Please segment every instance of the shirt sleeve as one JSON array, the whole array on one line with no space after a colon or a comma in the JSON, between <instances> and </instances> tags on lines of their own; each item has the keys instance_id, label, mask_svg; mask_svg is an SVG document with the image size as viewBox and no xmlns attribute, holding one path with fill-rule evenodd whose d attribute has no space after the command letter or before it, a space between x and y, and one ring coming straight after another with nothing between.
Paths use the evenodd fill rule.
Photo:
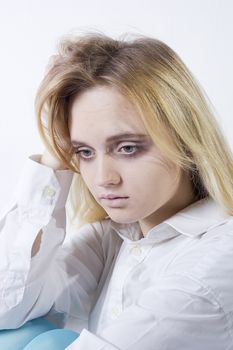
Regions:
<instances>
[{"instance_id":1,"label":"shirt sleeve","mask_svg":"<svg viewBox=\"0 0 233 350\"><path fill-rule=\"evenodd\" d=\"M0 218L0 329L8 329L17 328L29 320L44 315L53 310L58 313L69 314L82 318L86 318L91 305L93 289L95 289L103 267L103 258L101 242L101 236L102 232L100 224L86 224L77 231L77 236L74 244L63 244L65 238L66 218L65 205L73 176L73 172L69 170L59 170L55 171L51 168L39 163L40 155L33 155L28 158L20 175L15 191L4 210ZM31 252L32 246L40 230L42 230L42 238L39 252L31 259ZM87 255L83 254L85 250Z\"/></svg>"},{"instance_id":2,"label":"shirt sleeve","mask_svg":"<svg viewBox=\"0 0 233 350\"><path fill-rule=\"evenodd\" d=\"M204 350L209 349L214 350L233 349L233 343L232 332L229 319L222 308L211 289L203 285L193 277L178 274L160 278L156 286L147 289L139 296L135 304L125 309L119 317L110 325L101 331L97 336L85 329L81 332L80 337L75 340L66 350L127 350L172 350L176 349L183 350Z\"/></svg>"}]
</instances>

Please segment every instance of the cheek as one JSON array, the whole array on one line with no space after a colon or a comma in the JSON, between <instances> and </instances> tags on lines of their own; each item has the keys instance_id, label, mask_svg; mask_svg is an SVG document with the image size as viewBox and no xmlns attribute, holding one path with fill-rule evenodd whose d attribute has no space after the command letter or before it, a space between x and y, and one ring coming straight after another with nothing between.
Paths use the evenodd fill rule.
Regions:
<instances>
[{"instance_id":1,"label":"cheek","mask_svg":"<svg viewBox=\"0 0 233 350\"><path fill-rule=\"evenodd\" d=\"M159 193L163 196L169 196L169 197L175 193L178 185L179 185L180 173L179 169L175 166L170 164L160 168L157 175L157 179L156 183L157 193Z\"/></svg>"},{"instance_id":2,"label":"cheek","mask_svg":"<svg viewBox=\"0 0 233 350\"><path fill-rule=\"evenodd\" d=\"M155 158L151 158L141 163L140 167L137 167L137 169L129 169L129 175L131 179L131 183L138 186L138 194L140 190L150 194L150 191L156 190L156 192L160 191L164 191L164 189L173 189L177 182L179 178L179 172L177 167L173 164L169 163L163 159Z\"/></svg>"},{"instance_id":3,"label":"cheek","mask_svg":"<svg viewBox=\"0 0 233 350\"><path fill-rule=\"evenodd\" d=\"M94 191L95 171L93 171L89 168L91 167L80 166L80 174L82 178L83 181L89 190L92 194L93 195L94 195Z\"/></svg>"},{"instance_id":4,"label":"cheek","mask_svg":"<svg viewBox=\"0 0 233 350\"><path fill-rule=\"evenodd\" d=\"M90 188L93 182L92 183L92 179L91 177L88 173L81 171L80 172L81 176L84 182L88 188Z\"/></svg>"}]
</instances>

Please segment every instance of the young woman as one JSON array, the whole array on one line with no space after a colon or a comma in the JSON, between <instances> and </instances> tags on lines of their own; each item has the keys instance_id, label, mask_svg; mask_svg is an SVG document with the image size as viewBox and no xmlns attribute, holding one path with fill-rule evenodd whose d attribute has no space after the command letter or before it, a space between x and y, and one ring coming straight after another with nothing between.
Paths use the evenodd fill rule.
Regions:
<instances>
[{"instance_id":1,"label":"young woman","mask_svg":"<svg viewBox=\"0 0 233 350\"><path fill-rule=\"evenodd\" d=\"M38 129L46 147L44 155L31 155L25 164L12 202L1 219L0 250L1 291L0 296L0 339L17 339L18 332L26 329L27 334L19 347L29 350L39 349L100 350L171 350L228 350L233 349L233 156L212 113L207 98L188 69L176 53L164 43L156 39L142 36L129 40L116 40L102 34L89 33L84 35L63 40L39 88L35 103L38 120ZM77 230L65 241L66 212ZM29 336L27 332L42 315L48 324ZM65 331L69 331L69 341L62 346L57 332L66 339Z\"/></svg>"}]
</instances>

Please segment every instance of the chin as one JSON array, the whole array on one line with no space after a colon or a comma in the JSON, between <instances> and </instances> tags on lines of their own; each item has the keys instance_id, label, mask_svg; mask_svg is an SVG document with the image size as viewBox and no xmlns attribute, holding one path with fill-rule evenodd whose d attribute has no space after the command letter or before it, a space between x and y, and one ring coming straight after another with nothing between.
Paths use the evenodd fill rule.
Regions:
<instances>
[{"instance_id":1,"label":"chin","mask_svg":"<svg viewBox=\"0 0 233 350\"><path fill-rule=\"evenodd\" d=\"M108 214L108 217L113 221L120 224L130 224L135 222L139 220L138 218L133 218L128 216L126 217L119 215L114 215Z\"/></svg>"}]
</instances>

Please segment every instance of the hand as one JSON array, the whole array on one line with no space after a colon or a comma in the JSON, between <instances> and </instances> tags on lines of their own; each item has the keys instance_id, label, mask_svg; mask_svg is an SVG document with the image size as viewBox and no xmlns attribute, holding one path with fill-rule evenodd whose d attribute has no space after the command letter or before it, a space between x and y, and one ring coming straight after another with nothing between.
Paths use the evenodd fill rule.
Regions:
<instances>
[{"instance_id":1,"label":"hand","mask_svg":"<svg viewBox=\"0 0 233 350\"><path fill-rule=\"evenodd\" d=\"M40 163L49 167L53 168L55 170L67 170L68 168L63 166L60 160L53 155L46 149L45 149L41 158Z\"/></svg>"}]
</instances>

